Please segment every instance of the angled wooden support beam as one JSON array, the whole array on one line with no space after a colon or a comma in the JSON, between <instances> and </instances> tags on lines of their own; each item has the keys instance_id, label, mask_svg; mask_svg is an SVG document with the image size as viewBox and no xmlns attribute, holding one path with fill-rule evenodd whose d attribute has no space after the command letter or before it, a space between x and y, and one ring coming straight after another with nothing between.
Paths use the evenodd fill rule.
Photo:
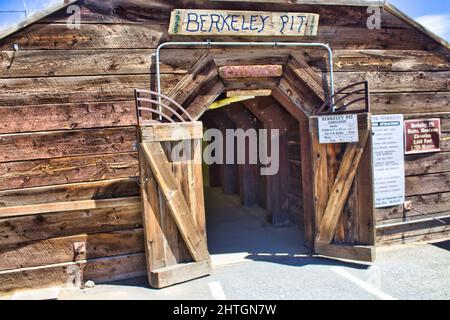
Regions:
<instances>
[{"instance_id":1,"label":"angled wooden support beam","mask_svg":"<svg viewBox=\"0 0 450 320\"><path fill-rule=\"evenodd\" d=\"M171 166L160 143L158 142L141 143L141 147L144 152L146 161L150 167L166 200L166 204L169 208L173 218L184 241L193 259L197 262L208 260L209 256L205 237L199 230L192 214L189 206L181 190L178 182L172 171Z\"/></svg>"},{"instance_id":2,"label":"angled wooden support beam","mask_svg":"<svg viewBox=\"0 0 450 320\"><path fill-rule=\"evenodd\" d=\"M293 104L299 107L308 118L313 115L316 109L320 104L318 100L314 101L308 98L308 95L312 95L308 90L303 84L299 82L297 77L292 74L292 72L285 72L281 78L277 86L280 91L289 98L289 100L293 102ZM275 92L277 88L273 88L273 92Z\"/></svg>"},{"instance_id":3,"label":"angled wooden support beam","mask_svg":"<svg viewBox=\"0 0 450 320\"><path fill-rule=\"evenodd\" d=\"M214 103L214 102L220 95L224 90L225 86L219 77L215 77L202 88L197 95L189 105L186 109L194 120L197 120L207 111L209 106Z\"/></svg>"},{"instance_id":4,"label":"angled wooden support beam","mask_svg":"<svg viewBox=\"0 0 450 320\"><path fill-rule=\"evenodd\" d=\"M289 68L298 78L301 81L322 101L320 102L324 102L326 98L325 98L323 82L322 78L320 73L316 72L308 63L305 58L301 53L293 51L287 64L287 68Z\"/></svg>"},{"instance_id":5,"label":"angled wooden support beam","mask_svg":"<svg viewBox=\"0 0 450 320\"><path fill-rule=\"evenodd\" d=\"M304 121L308 120L307 113L303 110L302 106L295 104L285 92L278 87L272 90L272 97L276 99L286 110L292 116L298 121Z\"/></svg>"},{"instance_id":6,"label":"angled wooden support beam","mask_svg":"<svg viewBox=\"0 0 450 320\"><path fill-rule=\"evenodd\" d=\"M196 92L199 87L201 87L212 79L217 75L217 68L216 68L211 55L207 52L201 56L188 72L167 94L168 97L176 101L181 105L185 103L192 94Z\"/></svg>"},{"instance_id":7,"label":"angled wooden support beam","mask_svg":"<svg viewBox=\"0 0 450 320\"><path fill-rule=\"evenodd\" d=\"M356 143L348 143L333 185L323 216L320 222L320 226L316 238L316 242L325 243L332 243L338 223L342 213L343 208L346 202L358 168L361 158L371 131L370 116L369 114L362 114L358 116L359 129L359 141Z\"/></svg>"}]
</instances>

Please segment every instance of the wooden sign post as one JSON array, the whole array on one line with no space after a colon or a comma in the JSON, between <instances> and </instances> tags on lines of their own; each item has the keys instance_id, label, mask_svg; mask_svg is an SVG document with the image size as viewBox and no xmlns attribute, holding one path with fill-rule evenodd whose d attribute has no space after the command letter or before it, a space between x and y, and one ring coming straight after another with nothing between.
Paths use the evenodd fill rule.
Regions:
<instances>
[{"instance_id":1,"label":"wooden sign post","mask_svg":"<svg viewBox=\"0 0 450 320\"><path fill-rule=\"evenodd\" d=\"M318 27L319 18L319 14L292 12L268 12L248 11L216 10L176 9L172 11L169 29L169 34L174 35L224 35L249 36L316 36Z\"/></svg>"}]
</instances>

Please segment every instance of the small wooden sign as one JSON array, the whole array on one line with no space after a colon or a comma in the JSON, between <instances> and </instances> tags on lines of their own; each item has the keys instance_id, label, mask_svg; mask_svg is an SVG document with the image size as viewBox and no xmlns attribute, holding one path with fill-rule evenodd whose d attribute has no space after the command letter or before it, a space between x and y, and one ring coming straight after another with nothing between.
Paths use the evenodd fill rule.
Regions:
<instances>
[{"instance_id":1,"label":"small wooden sign","mask_svg":"<svg viewBox=\"0 0 450 320\"><path fill-rule=\"evenodd\" d=\"M227 97L241 97L243 96L248 97L265 96L269 96L272 94L272 90L270 89L259 89L255 90L235 90L227 91Z\"/></svg>"},{"instance_id":2,"label":"small wooden sign","mask_svg":"<svg viewBox=\"0 0 450 320\"><path fill-rule=\"evenodd\" d=\"M429 153L433 152L437 152L441 151L440 147L441 131L440 118L434 119L423 119L405 120L404 123L405 151L405 155L414 154Z\"/></svg>"},{"instance_id":3,"label":"small wooden sign","mask_svg":"<svg viewBox=\"0 0 450 320\"><path fill-rule=\"evenodd\" d=\"M278 77L282 75L282 65L243 65L241 66L224 66L219 68L219 76L225 79L234 78L249 78L272 77Z\"/></svg>"},{"instance_id":4,"label":"small wooden sign","mask_svg":"<svg viewBox=\"0 0 450 320\"><path fill-rule=\"evenodd\" d=\"M169 34L174 35L223 35L248 36L316 36L318 28L319 18L318 14L294 12L270 12L248 11L218 10L176 9L172 11L169 28Z\"/></svg>"}]
</instances>

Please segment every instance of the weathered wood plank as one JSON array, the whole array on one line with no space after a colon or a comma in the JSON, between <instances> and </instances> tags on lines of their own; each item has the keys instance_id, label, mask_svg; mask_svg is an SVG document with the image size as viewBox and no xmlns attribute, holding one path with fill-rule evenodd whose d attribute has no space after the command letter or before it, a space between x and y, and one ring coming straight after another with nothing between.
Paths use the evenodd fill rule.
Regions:
<instances>
[{"instance_id":1,"label":"weathered wood plank","mask_svg":"<svg viewBox=\"0 0 450 320\"><path fill-rule=\"evenodd\" d=\"M347 146L344 154L332 189L321 221L319 231L316 237L316 242L331 243L341 214L346 201L364 150L370 133L370 116L363 114L359 117L359 122L366 127L360 131L360 135L358 143L347 144ZM313 134L316 135L317 131Z\"/></svg>"},{"instance_id":2,"label":"weathered wood plank","mask_svg":"<svg viewBox=\"0 0 450 320\"><path fill-rule=\"evenodd\" d=\"M84 103L39 105L0 107L0 119L2 119L0 126L0 133L18 133L38 131L63 130L87 128L130 126L136 124L136 110L134 101L120 101L116 102ZM45 121L42 121L42 115L46 116Z\"/></svg>"},{"instance_id":3,"label":"weathered wood plank","mask_svg":"<svg viewBox=\"0 0 450 320\"><path fill-rule=\"evenodd\" d=\"M404 210L403 206L397 206L393 207L376 209L375 212L377 224L390 222L399 222L397 221L415 217L427 218L425 217L429 214L450 212L450 192L442 193L407 197L406 200L411 202L412 210Z\"/></svg>"},{"instance_id":4,"label":"weathered wood plank","mask_svg":"<svg viewBox=\"0 0 450 320\"><path fill-rule=\"evenodd\" d=\"M163 226L164 222L161 219L162 209L159 202L159 195L157 183L146 160L142 150L139 150L141 193L142 203L141 201L144 236L145 241L144 245L147 259L146 260L147 270L149 271L167 266L166 265L165 242L167 242L163 230Z\"/></svg>"},{"instance_id":5,"label":"weathered wood plank","mask_svg":"<svg viewBox=\"0 0 450 320\"><path fill-rule=\"evenodd\" d=\"M445 232L450 230L450 218L437 220L424 222L414 221L401 225L401 226L377 228L377 240L381 242L389 241L401 238L415 237L421 235L425 235L430 233Z\"/></svg>"},{"instance_id":6,"label":"weathered wood plank","mask_svg":"<svg viewBox=\"0 0 450 320\"><path fill-rule=\"evenodd\" d=\"M101 49L95 50L89 49L87 50L45 50L3 51L0 55L0 78L58 76L95 75L130 74L146 74L155 72L155 64L151 57L155 49ZM437 53L418 50L333 50L335 72L377 71L450 71L449 61ZM209 49L217 66L255 64L285 64L290 52L300 52L289 48L266 48L262 49L254 48L247 50L233 48L215 49ZM161 56L161 73L186 73L206 50L204 49L181 49L173 48L163 52ZM306 53L306 61L318 72L328 70L326 53L318 50L302 49L301 53Z\"/></svg>"},{"instance_id":7,"label":"weathered wood plank","mask_svg":"<svg viewBox=\"0 0 450 320\"><path fill-rule=\"evenodd\" d=\"M0 78L34 77L57 76L77 76L126 74L130 75L135 74L147 74L156 72L156 66L153 56L155 49L100 49L98 50L44 50L2 51L0 54ZM162 52L160 64L160 73L176 73L185 74L192 66L202 54L202 50L189 50L187 55L185 49L173 49Z\"/></svg>"},{"instance_id":8,"label":"weathered wood plank","mask_svg":"<svg viewBox=\"0 0 450 320\"><path fill-rule=\"evenodd\" d=\"M195 63L189 71L189 73L179 80L176 84L166 95L171 98L180 104L183 104L187 99L198 91L202 87L207 83L217 76L217 71L211 57L210 53L204 53Z\"/></svg>"},{"instance_id":9,"label":"weathered wood plank","mask_svg":"<svg viewBox=\"0 0 450 320\"><path fill-rule=\"evenodd\" d=\"M0 219L0 243L3 245L19 243L81 234L86 233L104 232L122 230L136 228L140 227L142 223L140 203L125 207L116 207L71 211L53 212L53 213L5 218Z\"/></svg>"},{"instance_id":10,"label":"weathered wood plank","mask_svg":"<svg viewBox=\"0 0 450 320\"><path fill-rule=\"evenodd\" d=\"M315 247L315 251L317 254L322 255L329 257L334 257L340 259L345 259L358 261L369 262L373 262L375 259L375 246L350 246L331 244L326 244L316 243Z\"/></svg>"},{"instance_id":11,"label":"weathered wood plank","mask_svg":"<svg viewBox=\"0 0 450 320\"><path fill-rule=\"evenodd\" d=\"M115 75L111 76L90 76L56 77L20 78L2 79L0 86L0 106L7 106L11 105L16 106L44 104L77 103L115 101L131 101L135 99L134 92L135 88L155 89L156 77L153 75ZM161 78L162 92L166 93L178 82L182 75L172 75L164 74Z\"/></svg>"},{"instance_id":12,"label":"weathered wood plank","mask_svg":"<svg viewBox=\"0 0 450 320\"><path fill-rule=\"evenodd\" d=\"M439 153L435 153L420 155L411 155L405 157L405 172L406 176L415 175L421 175L431 173L441 173L450 171L450 152L441 152Z\"/></svg>"},{"instance_id":13,"label":"weathered wood plank","mask_svg":"<svg viewBox=\"0 0 450 320\"><path fill-rule=\"evenodd\" d=\"M168 141L190 140L193 139L203 139L203 127L201 122L180 122L178 123L165 123L161 124L157 123L153 125L149 126L144 126L140 127L140 136L141 142Z\"/></svg>"},{"instance_id":14,"label":"weathered wood plank","mask_svg":"<svg viewBox=\"0 0 450 320\"><path fill-rule=\"evenodd\" d=\"M422 93L395 93L371 94L371 110L375 113L380 114L389 113L393 114L404 113L410 114L411 113L422 113L445 112L450 112L450 92L424 92Z\"/></svg>"},{"instance_id":15,"label":"weathered wood plank","mask_svg":"<svg viewBox=\"0 0 450 320\"><path fill-rule=\"evenodd\" d=\"M139 190L135 178L125 178L119 179L91 182L76 183L53 186L37 187L13 190L0 191L0 207L10 207L36 204L85 200L92 200L139 196Z\"/></svg>"},{"instance_id":16,"label":"weathered wood plank","mask_svg":"<svg viewBox=\"0 0 450 320\"><path fill-rule=\"evenodd\" d=\"M151 167L152 171L165 198L168 206L180 232L194 260L198 262L210 259L207 248L205 236L198 230L192 214L180 190L177 182L170 168L170 165L159 142L154 142L140 144L144 151L147 162Z\"/></svg>"},{"instance_id":17,"label":"weathered wood plank","mask_svg":"<svg viewBox=\"0 0 450 320\"><path fill-rule=\"evenodd\" d=\"M86 130L60 131L0 135L0 149L4 150L0 156L0 162L6 162L37 159L45 159L58 157L113 153L133 152L135 150L134 145L136 141L136 134L135 127Z\"/></svg>"},{"instance_id":18,"label":"weathered wood plank","mask_svg":"<svg viewBox=\"0 0 450 320\"><path fill-rule=\"evenodd\" d=\"M366 80L369 81L371 92L376 93L383 92L421 92L428 91L441 92L446 92L450 91L450 71L429 72L427 71L414 71L410 72L355 72L335 73L335 83L337 89L342 88L354 83Z\"/></svg>"},{"instance_id":19,"label":"weathered wood plank","mask_svg":"<svg viewBox=\"0 0 450 320\"><path fill-rule=\"evenodd\" d=\"M407 196L421 195L446 192L450 191L450 172L443 172L445 173L428 174L416 176L410 176L405 179L406 188L405 192Z\"/></svg>"},{"instance_id":20,"label":"weathered wood plank","mask_svg":"<svg viewBox=\"0 0 450 320\"><path fill-rule=\"evenodd\" d=\"M133 177L138 176L138 163L136 153L133 152L129 153L122 153L102 155L70 157L44 160L34 160L10 162L0 163L0 190L5 190L72 183L84 182Z\"/></svg>"},{"instance_id":21,"label":"weathered wood plank","mask_svg":"<svg viewBox=\"0 0 450 320\"><path fill-rule=\"evenodd\" d=\"M98 283L105 282L128 279L134 277L142 276L146 274L145 265L145 254L133 254L114 257L84 260L44 266L4 271L0 272L0 292L5 293L20 289L33 289L54 286L71 286L82 287L87 280L92 280Z\"/></svg>"},{"instance_id":22,"label":"weathered wood plank","mask_svg":"<svg viewBox=\"0 0 450 320\"><path fill-rule=\"evenodd\" d=\"M139 197L127 197L125 198L93 200L85 200L65 202L51 203L38 204L22 206L8 207L0 207L0 218L9 218L13 217L34 215L59 212L64 212L86 210L110 208L116 208L128 206L135 206L141 203Z\"/></svg>"},{"instance_id":23,"label":"weathered wood plank","mask_svg":"<svg viewBox=\"0 0 450 320\"><path fill-rule=\"evenodd\" d=\"M13 43L17 43L22 50L53 49L94 49L98 48L125 49L149 49L154 48L160 43L176 39L176 36L168 36L168 24L155 21L149 21L144 24L81 24L80 29L68 29L65 24L34 24L0 42L0 50L11 50ZM321 25L316 38L312 41L317 42L329 43L333 48L340 49L398 49L421 50L431 50L440 46L425 35L413 29L391 29L369 30L366 25L357 27L349 26L337 27ZM226 41L230 40L265 41L267 37L248 37L222 36L221 40ZM182 39L188 41L201 41L203 37L187 36ZM284 36L273 36L270 40L279 41L286 40Z\"/></svg>"},{"instance_id":24,"label":"weathered wood plank","mask_svg":"<svg viewBox=\"0 0 450 320\"><path fill-rule=\"evenodd\" d=\"M218 78L214 79L216 80L212 80L204 87L201 90L197 95L192 101L186 109L194 120L198 120L208 109L208 108L220 95L224 91L225 87L221 80Z\"/></svg>"},{"instance_id":25,"label":"weathered wood plank","mask_svg":"<svg viewBox=\"0 0 450 320\"><path fill-rule=\"evenodd\" d=\"M78 235L60 238L55 238L10 245L3 245L0 249L0 270L8 270L31 267L35 267L81 260L129 254L140 253L144 251L144 245L142 228L104 233L99 233Z\"/></svg>"},{"instance_id":26,"label":"weathered wood plank","mask_svg":"<svg viewBox=\"0 0 450 320\"><path fill-rule=\"evenodd\" d=\"M289 61L286 68L290 68L292 71L323 103L326 99L323 86L324 81L323 80L320 73L318 73L310 67L308 63L303 55L297 52L292 52Z\"/></svg>"},{"instance_id":27,"label":"weathered wood plank","mask_svg":"<svg viewBox=\"0 0 450 320\"><path fill-rule=\"evenodd\" d=\"M185 263L154 270L149 274L150 282L153 288L162 288L197 278L203 277L212 273L212 266L210 260L205 260L207 261L197 262Z\"/></svg>"}]
</instances>

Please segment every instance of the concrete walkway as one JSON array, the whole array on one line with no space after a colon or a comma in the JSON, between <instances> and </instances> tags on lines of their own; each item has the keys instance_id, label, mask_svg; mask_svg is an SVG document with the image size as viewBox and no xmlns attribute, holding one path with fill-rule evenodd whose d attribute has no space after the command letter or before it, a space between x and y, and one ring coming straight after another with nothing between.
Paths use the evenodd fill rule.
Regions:
<instances>
[{"instance_id":1,"label":"concrete walkway","mask_svg":"<svg viewBox=\"0 0 450 320\"><path fill-rule=\"evenodd\" d=\"M266 212L259 208L248 209L239 207L239 198L224 196L216 189L207 189L206 194L208 241L214 267L213 275L161 290L149 289L144 278L107 284L97 285L93 288L80 290L74 288L60 289L57 294L58 299L266 299L450 299L450 241L432 244L425 243L377 248L377 262L370 266L355 265L310 255L302 245L302 232L296 227L276 228L265 222Z\"/></svg>"}]
</instances>

